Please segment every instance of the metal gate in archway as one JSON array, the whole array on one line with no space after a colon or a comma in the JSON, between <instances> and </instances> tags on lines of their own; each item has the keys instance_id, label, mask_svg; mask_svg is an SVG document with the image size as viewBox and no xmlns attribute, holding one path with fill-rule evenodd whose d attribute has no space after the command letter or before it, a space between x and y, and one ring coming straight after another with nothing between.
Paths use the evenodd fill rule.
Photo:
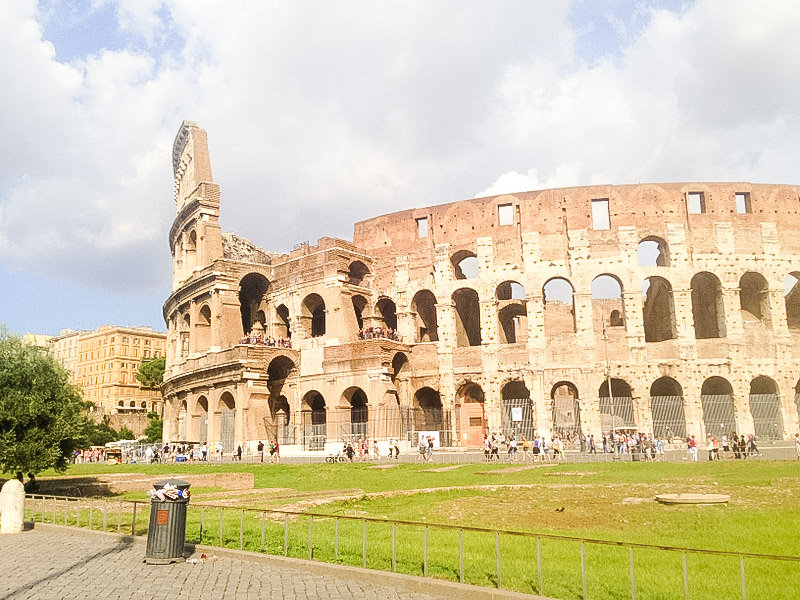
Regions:
<instances>
[{"instance_id":1,"label":"metal gate in archway","mask_svg":"<svg viewBox=\"0 0 800 600\"><path fill-rule=\"evenodd\" d=\"M223 452L234 452L234 438L235 416L235 409L233 410L221 410L221 420L220 424L221 440L223 447Z\"/></svg>"},{"instance_id":2,"label":"metal gate in archway","mask_svg":"<svg viewBox=\"0 0 800 600\"><path fill-rule=\"evenodd\" d=\"M703 412L703 417L706 435L711 435L720 437L724 434L729 435L737 430L736 426L734 406L732 396L728 394L722 395L701 395L701 401Z\"/></svg>"},{"instance_id":3,"label":"metal gate in archway","mask_svg":"<svg viewBox=\"0 0 800 600\"><path fill-rule=\"evenodd\" d=\"M557 395L553 398L552 421L553 432L568 440L572 440L580 435L581 429L580 406L579 400L571 396L561 396Z\"/></svg>"},{"instance_id":4,"label":"metal gate in archway","mask_svg":"<svg viewBox=\"0 0 800 600\"><path fill-rule=\"evenodd\" d=\"M749 398L750 404L750 410L753 418L754 428L754 432L757 439L773 439L778 440L783 439L783 422L780 407L780 402L777 394L750 394Z\"/></svg>"},{"instance_id":5,"label":"metal gate in archway","mask_svg":"<svg viewBox=\"0 0 800 600\"><path fill-rule=\"evenodd\" d=\"M684 408L684 400L683 396L651 396L651 404L653 431L653 436L669 439L676 437L683 439L686 437L686 426Z\"/></svg>"},{"instance_id":6,"label":"metal gate in archway","mask_svg":"<svg viewBox=\"0 0 800 600\"><path fill-rule=\"evenodd\" d=\"M501 404L502 408L501 413L501 424L502 432L506 435L512 433L519 438L523 436L532 441L536 431L536 419L531 398L503 398Z\"/></svg>"},{"instance_id":7,"label":"metal gate in archway","mask_svg":"<svg viewBox=\"0 0 800 600\"><path fill-rule=\"evenodd\" d=\"M199 430L199 442L205 444L203 443L207 443L207 435L208 413L202 413L200 417Z\"/></svg>"},{"instance_id":8,"label":"metal gate in archway","mask_svg":"<svg viewBox=\"0 0 800 600\"><path fill-rule=\"evenodd\" d=\"M606 396L600 396L600 409L601 427L603 432L610 432L612 428L616 431L623 429L636 429L634 415L632 398L629 396L614 396L613 398Z\"/></svg>"}]
</instances>

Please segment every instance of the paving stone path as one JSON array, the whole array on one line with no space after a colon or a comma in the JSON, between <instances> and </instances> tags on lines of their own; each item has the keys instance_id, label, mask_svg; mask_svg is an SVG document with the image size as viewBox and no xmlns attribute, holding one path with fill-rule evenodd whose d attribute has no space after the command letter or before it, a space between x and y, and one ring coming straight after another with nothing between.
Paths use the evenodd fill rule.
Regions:
<instances>
[{"instance_id":1,"label":"paving stone path","mask_svg":"<svg viewBox=\"0 0 800 600\"><path fill-rule=\"evenodd\" d=\"M229 599L306 600L362 600L444 600L444 596L422 594L393 588L390 582L380 585L349 580L342 576L313 574L298 568L271 565L228 557L196 564L184 563L162 566L149 566L143 563L145 545L125 539L99 535L76 535L68 530L36 529L21 534L0 536L0 600L45 599L49 600L90 598L98 600L132 599L151 600L225 600Z\"/></svg>"}]
</instances>

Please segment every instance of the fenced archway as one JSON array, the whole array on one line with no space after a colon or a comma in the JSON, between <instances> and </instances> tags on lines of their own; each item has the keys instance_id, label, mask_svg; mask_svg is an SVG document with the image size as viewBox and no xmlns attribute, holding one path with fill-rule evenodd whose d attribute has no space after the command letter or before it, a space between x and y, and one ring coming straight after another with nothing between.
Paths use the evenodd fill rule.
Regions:
<instances>
[{"instance_id":1,"label":"fenced archway","mask_svg":"<svg viewBox=\"0 0 800 600\"><path fill-rule=\"evenodd\" d=\"M766 439L779 440L784 438L783 421L780 406L777 383L767 376L759 376L752 380L750 387L749 403L754 427L754 433L757 439Z\"/></svg>"},{"instance_id":2,"label":"fenced archway","mask_svg":"<svg viewBox=\"0 0 800 600\"><path fill-rule=\"evenodd\" d=\"M602 383L599 389L601 427L603 432L610 432L625 429L636 429L633 407L631 386L624 380L611 377L611 393L609 393L609 386L607 380Z\"/></svg>"},{"instance_id":3,"label":"fenced archway","mask_svg":"<svg viewBox=\"0 0 800 600\"><path fill-rule=\"evenodd\" d=\"M651 410L654 436L668 439L679 438L684 439L686 435L686 427L684 407L684 399L682 389L678 382L669 377L661 377L652 384L650 392Z\"/></svg>"},{"instance_id":4,"label":"fenced archway","mask_svg":"<svg viewBox=\"0 0 800 600\"><path fill-rule=\"evenodd\" d=\"M552 422L553 432L557 434L566 440L570 441L580 436L581 430L580 409L579 394L576 386L570 382L559 382L554 385L551 391L552 407Z\"/></svg>"},{"instance_id":5,"label":"fenced archway","mask_svg":"<svg viewBox=\"0 0 800 600\"><path fill-rule=\"evenodd\" d=\"M707 379L703 384L701 391L701 402L703 410L703 418L706 435L712 435L720 437L724 434L729 435L737 431L733 398L733 392L731 384L724 378L715 376Z\"/></svg>"},{"instance_id":6,"label":"fenced archway","mask_svg":"<svg viewBox=\"0 0 800 600\"><path fill-rule=\"evenodd\" d=\"M501 423L502 431L507 435L512 432L519 440L523 435L529 440L533 439L536 431L536 422L534 409L528 388L522 381L510 381L504 385L501 391Z\"/></svg>"}]
</instances>

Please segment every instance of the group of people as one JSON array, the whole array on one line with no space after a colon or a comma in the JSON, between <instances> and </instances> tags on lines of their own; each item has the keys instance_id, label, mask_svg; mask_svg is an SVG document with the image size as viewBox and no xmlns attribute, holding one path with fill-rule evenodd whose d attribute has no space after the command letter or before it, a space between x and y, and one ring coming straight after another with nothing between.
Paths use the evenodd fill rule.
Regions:
<instances>
[{"instance_id":1,"label":"group of people","mask_svg":"<svg viewBox=\"0 0 800 600\"><path fill-rule=\"evenodd\" d=\"M105 462L106 458L106 452L104 448L95 447L93 448L83 450L77 449L73 451L73 458L72 462L75 464Z\"/></svg>"},{"instance_id":2,"label":"group of people","mask_svg":"<svg viewBox=\"0 0 800 600\"><path fill-rule=\"evenodd\" d=\"M391 328L386 328L378 326L380 327L368 327L362 328L359 332L359 338L364 340L369 339L388 339L396 341L402 341L402 340L397 331Z\"/></svg>"},{"instance_id":3,"label":"group of people","mask_svg":"<svg viewBox=\"0 0 800 600\"><path fill-rule=\"evenodd\" d=\"M433 453L435 438L429 435L427 436L420 435L418 448L419 454L418 460L429 462L433 462Z\"/></svg>"},{"instance_id":4,"label":"group of people","mask_svg":"<svg viewBox=\"0 0 800 600\"><path fill-rule=\"evenodd\" d=\"M280 445L278 440L268 440L269 462L272 463L280 463ZM257 446L257 451L260 463L264 462L265 445L260 439ZM242 449L240 445L238 449Z\"/></svg>"},{"instance_id":5,"label":"group of people","mask_svg":"<svg viewBox=\"0 0 800 600\"><path fill-rule=\"evenodd\" d=\"M760 455L755 436L751 434L746 435L742 434L738 435L734 432L730 434L723 434L719 437L712 435L708 435L706 441L706 447L709 461L718 460L724 458L745 459L749 456ZM693 461L698 461L698 456L697 445L694 441L694 436L690 436L687 440L687 449Z\"/></svg>"},{"instance_id":6,"label":"group of people","mask_svg":"<svg viewBox=\"0 0 800 600\"><path fill-rule=\"evenodd\" d=\"M240 344L274 347L285 348L291 348L291 338L274 338L261 333L251 332L240 339Z\"/></svg>"}]
</instances>

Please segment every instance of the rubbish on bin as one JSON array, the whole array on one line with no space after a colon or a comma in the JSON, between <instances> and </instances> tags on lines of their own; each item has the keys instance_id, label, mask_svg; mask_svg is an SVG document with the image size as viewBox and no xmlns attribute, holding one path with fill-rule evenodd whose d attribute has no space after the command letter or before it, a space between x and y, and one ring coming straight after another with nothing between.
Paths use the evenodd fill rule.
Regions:
<instances>
[{"instance_id":1,"label":"rubbish on bin","mask_svg":"<svg viewBox=\"0 0 800 600\"><path fill-rule=\"evenodd\" d=\"M174 500L178 498L184 498L188 499L190 496L190 491L187 489L181 490L171 483L166 483L162 489L151 489L147 491L148 495L152 498L155 497L162 501L163 501L167 498Z\"/></svg>"}]
</instances>

